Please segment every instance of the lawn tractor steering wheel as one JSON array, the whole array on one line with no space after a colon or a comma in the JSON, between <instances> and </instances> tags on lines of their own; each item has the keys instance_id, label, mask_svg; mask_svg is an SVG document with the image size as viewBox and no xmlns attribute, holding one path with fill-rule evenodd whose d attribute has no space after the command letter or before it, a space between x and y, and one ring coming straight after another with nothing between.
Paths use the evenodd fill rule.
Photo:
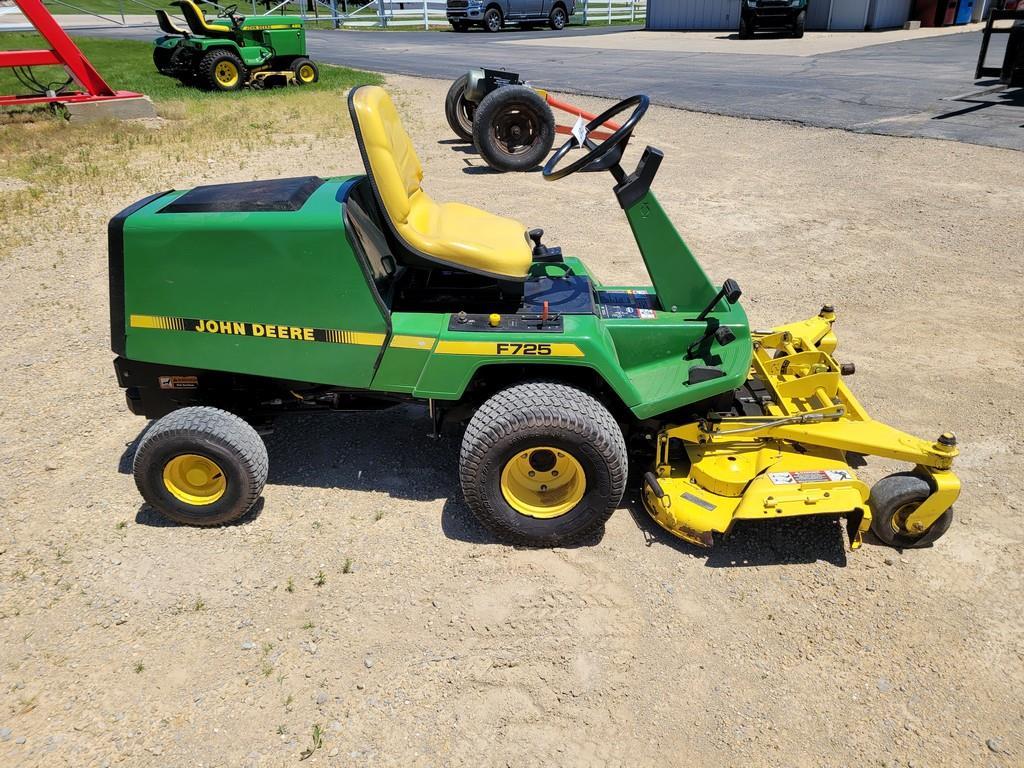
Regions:
<instances>
[{"instance_id":1,"label":"lawn tractor steering wheel","mask_svg":"<svg viewBox=\"0 0 1024 768\"><path fill-rule=\"evenodd\" d=\"M237 9L237 5L232 5L224 8L218 13L218 17L230 19L232 23L236 28L240 26L241 21L243 21L245 17L236 13Z\"/></svg>"},{"instance_id":2,"label":"lawn tractor steering wheel","mask_svg":"<svg viewBox=\"0 0 1024 768\"><path fill-rule=\"evenodd\" d=\"M610 170L619 182L626 176L619 165L619 162L636 126L649 107L649 98L644 95L635 95L618 103L586 124L584 128L584 136L582 144L574 133L564 145L549 159L542 172L543 177L548 180L558 180L581 170L587 171ZM600 128L604 123L630 108L634 109L626 121L599 145L588 137L589 133ZM562 168L556 168L570 151L582 146L588 150L584 156Z\"/></svg>"}]
</instances>

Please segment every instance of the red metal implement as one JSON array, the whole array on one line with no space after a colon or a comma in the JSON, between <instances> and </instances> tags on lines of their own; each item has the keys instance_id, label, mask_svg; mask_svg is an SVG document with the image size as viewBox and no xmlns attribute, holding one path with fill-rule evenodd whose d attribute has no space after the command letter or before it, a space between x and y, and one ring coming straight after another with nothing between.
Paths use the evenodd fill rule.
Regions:
<instances>
[{"instance_id":1,"label":"red metal implement","mask_svg":"<svg viewBox=\"0 0 1024 768\"><path fill-rule=\"evenodd\" d=\"M76 103L128 98L138 98L141 94L125 91L115 91L107 84L86 57L57 22L40 0L14 0L22 13L52 48L36 50L21 50L0 52L0 68L26 67L51 65L62 66L71 78L84 90L67 92L53 95L36 94L26 95L0 95L0 106L57 102L66 103Z\"/></svg>"},{"instance_id":2,"label":"red metal implement","mask_svg":"<svg viewBox=\"0 0 1024 768\"><path fill-rule=\"evenodd\" d=\"M577 116L589 121L594 119L596 115L588 112L574 105L556 99L545 91L544 95L547 102L551 107ZM611 134L610 132L596 130L589 133L590 137L597 139L607 139ZM573 127L569 126L556 125L556 133L562 134L571 135ZM610 131L614 131L618 129L620 125L611 121L607 121L600 126Z\"/></svg>"}]
</instances>

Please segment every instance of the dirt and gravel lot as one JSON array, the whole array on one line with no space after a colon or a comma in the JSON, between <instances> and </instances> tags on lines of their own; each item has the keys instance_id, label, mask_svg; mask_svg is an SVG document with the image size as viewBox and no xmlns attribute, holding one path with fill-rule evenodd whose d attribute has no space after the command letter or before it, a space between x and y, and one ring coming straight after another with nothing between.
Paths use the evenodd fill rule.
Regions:
<instances>
[{"instance_id":1,"label":"dirt and gravel lot","mask_svg":"<svg viewBox=\"0 0 1024 768\"><path fill-rule=\"evenodd\" d=\"M812 315L826 299L838 305L841 357L857 362L856 391L877 417L924 436L954 429L961 440L964 489L953 528L934 548L902 553L870 543L849 554L838 526L822 523L747 528L711 555L668 538L626 504L599 540L568 550L528 551L497 544L469 520L457 487L455 438L431 440L425 414L414 407L285 423L268 440L272 470L261 507L241 524L209 531L168 525L142 505L126 467L143 422L127 412L113 376L108 341L105 228L109 216L148 192L206 182L360 170L340 93L257 115L251 104L140 126L7 126L0 166L0 371L0 764L7 766L272 766L297 764L304 750L319 746L304 765L386 766L679 765L847 766L1014 766L1024 764L1021 473L1024 425L1020 408L1024 228L1010 215L1024 198L1020 153L952 143L861 135L651 108L634 144L654 143L668 155L654 189L712 276L738 279L754 326ZM578 175L552 185L535 174L496 176L451 139L440 108L447 82L389 78L425 166L427 187L437 198L465 200L546 228L546 240L584 257L604 281L641 282L645 274L605 175ZM873 480L895 467L876 461L863 473Z\"/></svg>"}]
</instances>

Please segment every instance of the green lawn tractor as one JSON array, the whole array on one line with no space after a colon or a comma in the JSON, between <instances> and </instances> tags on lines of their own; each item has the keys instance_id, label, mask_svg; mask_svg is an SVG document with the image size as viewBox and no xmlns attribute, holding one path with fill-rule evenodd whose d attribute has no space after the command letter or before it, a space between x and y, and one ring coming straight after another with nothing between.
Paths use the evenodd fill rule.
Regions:
<instances>
[{"instance_id":1,"label":"green lawn tractor","mask_svg":"<svg viewBox=\"0 0 1024 768\"><path fill-rule=\"evenodd\" d=\"M244 516L259 498L268 474L268 453L256 429L287 415L384 408L411 400L425 404L436 426L464 426L458 470L467 507L502 540L532 546L562 545L596 534L624 496L630 463L643 504L659 525L688 542L707 547L741 520L762 521L808 515L845 518L853 549L869 528L885 543L903 548L929 545L948 529L961 484L950 469L958 450L950 432L926 441L873 420L843 382L851 367L836 360L835 311L828 305L808 320L752 332L734 280L713 284L675 230L650 189L664 155L648 146L631 174L620 166L623 151L648 107L647 96L632 96L593 120L554 154L542 172L551 181L582 171L607 170L650 276L651 285L602 285L580 261L543 242L543 232L461 203L438 203L427 194L416 152L385 90L365 85L350 92L348 103L366 174L329 178L305 177L214 185L154 194L125 209L109 223L110 311L116 374L132 412L155 420L137 443L134 477L144 500L173 521L198 525L222 524ZM868 488L851 466L871 453L911 465ZM598 144L588 133L626 111L621 126Z\"/></svg>"},{"instance_id":2,"label":"green lawn tractor","mask_svg":"<svg viewBox=\"0 0 1024 768\"><path fill-rule=\"evenodd\" d=\"M159 27L165 33L154 41L153 61L159 73L180 79L183 83L215 91L234 91L246 86L260 88L275 84L311 85L319 79L318 67L307 56L305 32L302 19L296 16L257 16L248 18L236 13L236 6L226 7L218 16L227 23L210 22L193 0L178 0L172 4L179 8L188 25L188 31L178 28L163 9L156 11Z\"/></svg>"}]
</instances>

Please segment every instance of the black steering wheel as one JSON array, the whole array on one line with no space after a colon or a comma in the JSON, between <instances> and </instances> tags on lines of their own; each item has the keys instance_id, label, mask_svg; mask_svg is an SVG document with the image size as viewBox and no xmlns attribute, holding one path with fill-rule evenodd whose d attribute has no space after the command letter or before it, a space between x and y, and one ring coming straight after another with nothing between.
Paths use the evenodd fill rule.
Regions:
<instances>
[{"instance_id":1,"label":"black steering wheel","mask_svg":"<svg viewBox=\"0 0 1024 768\"><path fill-rule=\"evenodd\" d=\"M644 95L635 95L618 103L586 124L584 129L585 135L582 145L575 134L549 159L542 172L543 177L548 180L558 180L579 171L611 170L618 177L624 174L618 164L636 126L649 107L649 98ZM598 144L588 138L587 134L599 128L607 121L633 107L633 111L624 123L602 142ZM589 151L582 157L563 168L556 167L570 151L583 145Z\"/></svg>"},{"instance_id":2,"label":"black steering wheel","mask_svg":"<svg viewBox=\"0 0 1024 768\"><path fill-rule=\"evenodd\" d=\"M237 9L237 5L232 5L222 9L218 15L220 18L229 18L236 27L240 24L240 19L244 21L244 17L236 13Z\"/></svg>"}]
</instances>

